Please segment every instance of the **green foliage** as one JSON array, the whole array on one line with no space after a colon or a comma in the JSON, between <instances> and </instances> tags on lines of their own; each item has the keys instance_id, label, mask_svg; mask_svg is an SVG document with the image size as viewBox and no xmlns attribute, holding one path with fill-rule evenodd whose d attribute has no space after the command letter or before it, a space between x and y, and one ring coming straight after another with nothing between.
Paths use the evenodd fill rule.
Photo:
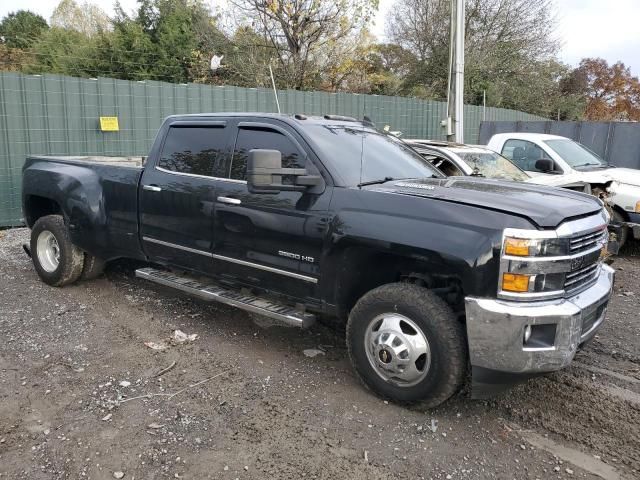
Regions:
<instances>
[{"instance_id":1,"label":"green foliage","mask_svg":"<svg viewBox=\"0 0 640 480\"><path fill-rule=\"evenodd\" d=\"M17 48L22 49L29 48L38 38L41 34L49 28L45 19L41 16L25 10L20 10L14 13L9 13L0 23L0 43L9 48Z\"/></svg>"},{"instance_id":2,"label":"green foliage","mask_svg":"<svg viewBox=\"0 0 640 480\"><path fill-rule=\"evenodd\" d=\"M380 44L367 30L379 0L229 0L229 11L214 16L203 0L139 0L135 12L128 15L117 2L113 19L93 3L82 0L61 0L51 17L51 29L43 18L28 11L13 12L0 21L0 68L31 73L53 73L89 77L105 76L131 80L153 80L223 84L251 87L271 87L270 66L278 88L286 88L412 96L441 100L447 97L449 66L449 0L396 0L387 20L387 43ZM621 63L609 67L604 61L587 59L575 70L557 61L558 40L554 36L553 0L467 0L466 31L465 102L480 105L486 93L487 105L525 111L555 119L606 118L640 118L640 86ZM213 55L224 56L221 67L212 72L209 64Z\"/></svg>"},{"instance_id":3,"label":"green foliage","mask_svg":"<svg viewBox=\"0 0 640 480\"><path fill-rule=\"evenodd\" d=\"M25 66L24 70L28 73L54 73L75 76L86 76L91 77L95 76L95 42L78 31L52 27L40 36L31 49L32 62Z\"/></svg>"}]
</instances>

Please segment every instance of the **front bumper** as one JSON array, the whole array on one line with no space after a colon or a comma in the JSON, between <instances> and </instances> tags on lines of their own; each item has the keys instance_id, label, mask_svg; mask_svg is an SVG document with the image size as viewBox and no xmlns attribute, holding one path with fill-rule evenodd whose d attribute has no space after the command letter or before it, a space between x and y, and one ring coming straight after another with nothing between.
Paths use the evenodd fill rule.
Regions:
<instances>
[{"instance_id":1,"label":"front bumper","mask_svg":"<svg viewBox=\"0 0 640 480\"><path fill-rule=\"evenodd\" d=\"M630 212L626 212L629 217L628 225L632 232L635 239L640 239L640 213Z\"/></svg>"},{"instance_id":2,"label":"front bumper","mask_svg":"<svg viewBox=\"0 0 640 480\"><path fill-rule=\"evenodd\" d=\"M572 361L579 346L592 338L603 322L614 281L614 270L607 265L602 265L597 281L589 288L572 297L555 301L527 303L469 297L465 298L466 310L466 320L470 359L473 370L474 396L482 397L492 384L507 385L533 375L557 370L567 366ZM528 346L523 342L526 325L548 332L555 324L555 333L547 344ZM550 327L535 327L542 325Z\"/></svg>"}]
</instances>

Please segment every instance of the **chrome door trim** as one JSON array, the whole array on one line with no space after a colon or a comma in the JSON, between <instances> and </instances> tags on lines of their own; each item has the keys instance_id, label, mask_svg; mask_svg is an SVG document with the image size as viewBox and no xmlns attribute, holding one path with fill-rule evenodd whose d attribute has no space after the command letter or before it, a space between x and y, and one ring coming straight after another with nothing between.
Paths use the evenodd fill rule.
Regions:
<instances>
[{"instance_id":1,"label":"chrome door trim","mask_svg":"<svg viewBox=\"0 0 640 480\"><path fill-rule=\"evenodd\" d=\"M240 199L233 198L221 196L217 196L217 202L232 205L239 205L242 203Z\"/></svg>"},{"instance_id":2,"label":"chrome door trim","mask_svg":"<svg viewBox=\"0 0 640 480\"><path fill-rule=\"evenodd\" d=\"M168 247L178 249L205 256L211 257L212 253L188 247L167 242L157 239L150 237L143 236L142 239L147 242L154 243Z\"/></svg>"},{"instance_id":3,"label":"chrome door trim","mask_svg":"<svg viewBox=\"0 0 640 480\"><path fill-rule=\"evenodd\" d=\"M164 173L181 176L200 178L205 179L218 181L222 181L232 183L245 184L248 182L245 180L240 180L227 178L223 177L219 177L181 172L172 171L159 166L155 166L155 169Z\"/></svg>"},{"instance_id":4,"label":"chrome door trim","mask_svg":"<svg viewBox=\"0 0 640 480\"><path fill-rule=\"evenodd\" d=\"M316 278L296 273L247 261L219 255L213 253L192 248L167 242L150 237L143 236L142 239L147 242L154 243L168 247L182 250L219 260L237 264L287 276L297 279L316 284L318 283L318 279Z\"/></svg>"}]
</instances>

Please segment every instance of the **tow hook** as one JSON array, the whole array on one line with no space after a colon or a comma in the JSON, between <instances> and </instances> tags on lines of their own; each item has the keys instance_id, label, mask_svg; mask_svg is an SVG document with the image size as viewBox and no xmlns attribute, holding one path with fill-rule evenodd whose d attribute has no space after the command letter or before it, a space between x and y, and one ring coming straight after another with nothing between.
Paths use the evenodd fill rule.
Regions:
<instances>
[{"instance_id":1,"label":"tow hook","mask_svg":"<svg viewBox=\"0 0 640 480\"><path fill-rule=\"evenodd\" d=\"M25 243L25 244L22 245L22 247L24 251L29 258L33 257L32 256L29 245Z\"/></svg>"}]
</instances>

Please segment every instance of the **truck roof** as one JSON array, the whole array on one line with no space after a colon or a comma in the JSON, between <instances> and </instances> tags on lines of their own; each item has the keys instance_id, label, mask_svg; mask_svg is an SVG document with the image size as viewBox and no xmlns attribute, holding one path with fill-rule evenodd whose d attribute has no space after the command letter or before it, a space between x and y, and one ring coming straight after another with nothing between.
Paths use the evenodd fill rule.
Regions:
<instances>
[{"instance_id":1,"label":"truck roof","mask_svg":"<svg viewBox=\"0 0 640 480\"><path fill-rule=\"evenodd\" d=\"M284 114L260 112L212 112L208 113L178 114L169 116L165 119L195 118L212 117L210 118L223 117L270 118L285 121L289 123L294 123L300 125L307 123L320 124L329 124L333 125L338 124L352 125L355 124L369 127L373 124L367 124L366 120L362 121L352 117L340 115L307 115L299 113L295 114Z\"/></svg>"},{"instance_id":2,"label":"truck roof","mask_svg":"<svg viewBox=\"0 0 640 480\"><path fill-rule=\"evenodd\" d=\"M556 135L535 133L527 132L513 132L509 133L500 133L493 135L492 139L500 139L507 138L511 139L534 140L542 140L563 139L567 140L567 137L560 136Z\"/></svg>"}]
</instances>

